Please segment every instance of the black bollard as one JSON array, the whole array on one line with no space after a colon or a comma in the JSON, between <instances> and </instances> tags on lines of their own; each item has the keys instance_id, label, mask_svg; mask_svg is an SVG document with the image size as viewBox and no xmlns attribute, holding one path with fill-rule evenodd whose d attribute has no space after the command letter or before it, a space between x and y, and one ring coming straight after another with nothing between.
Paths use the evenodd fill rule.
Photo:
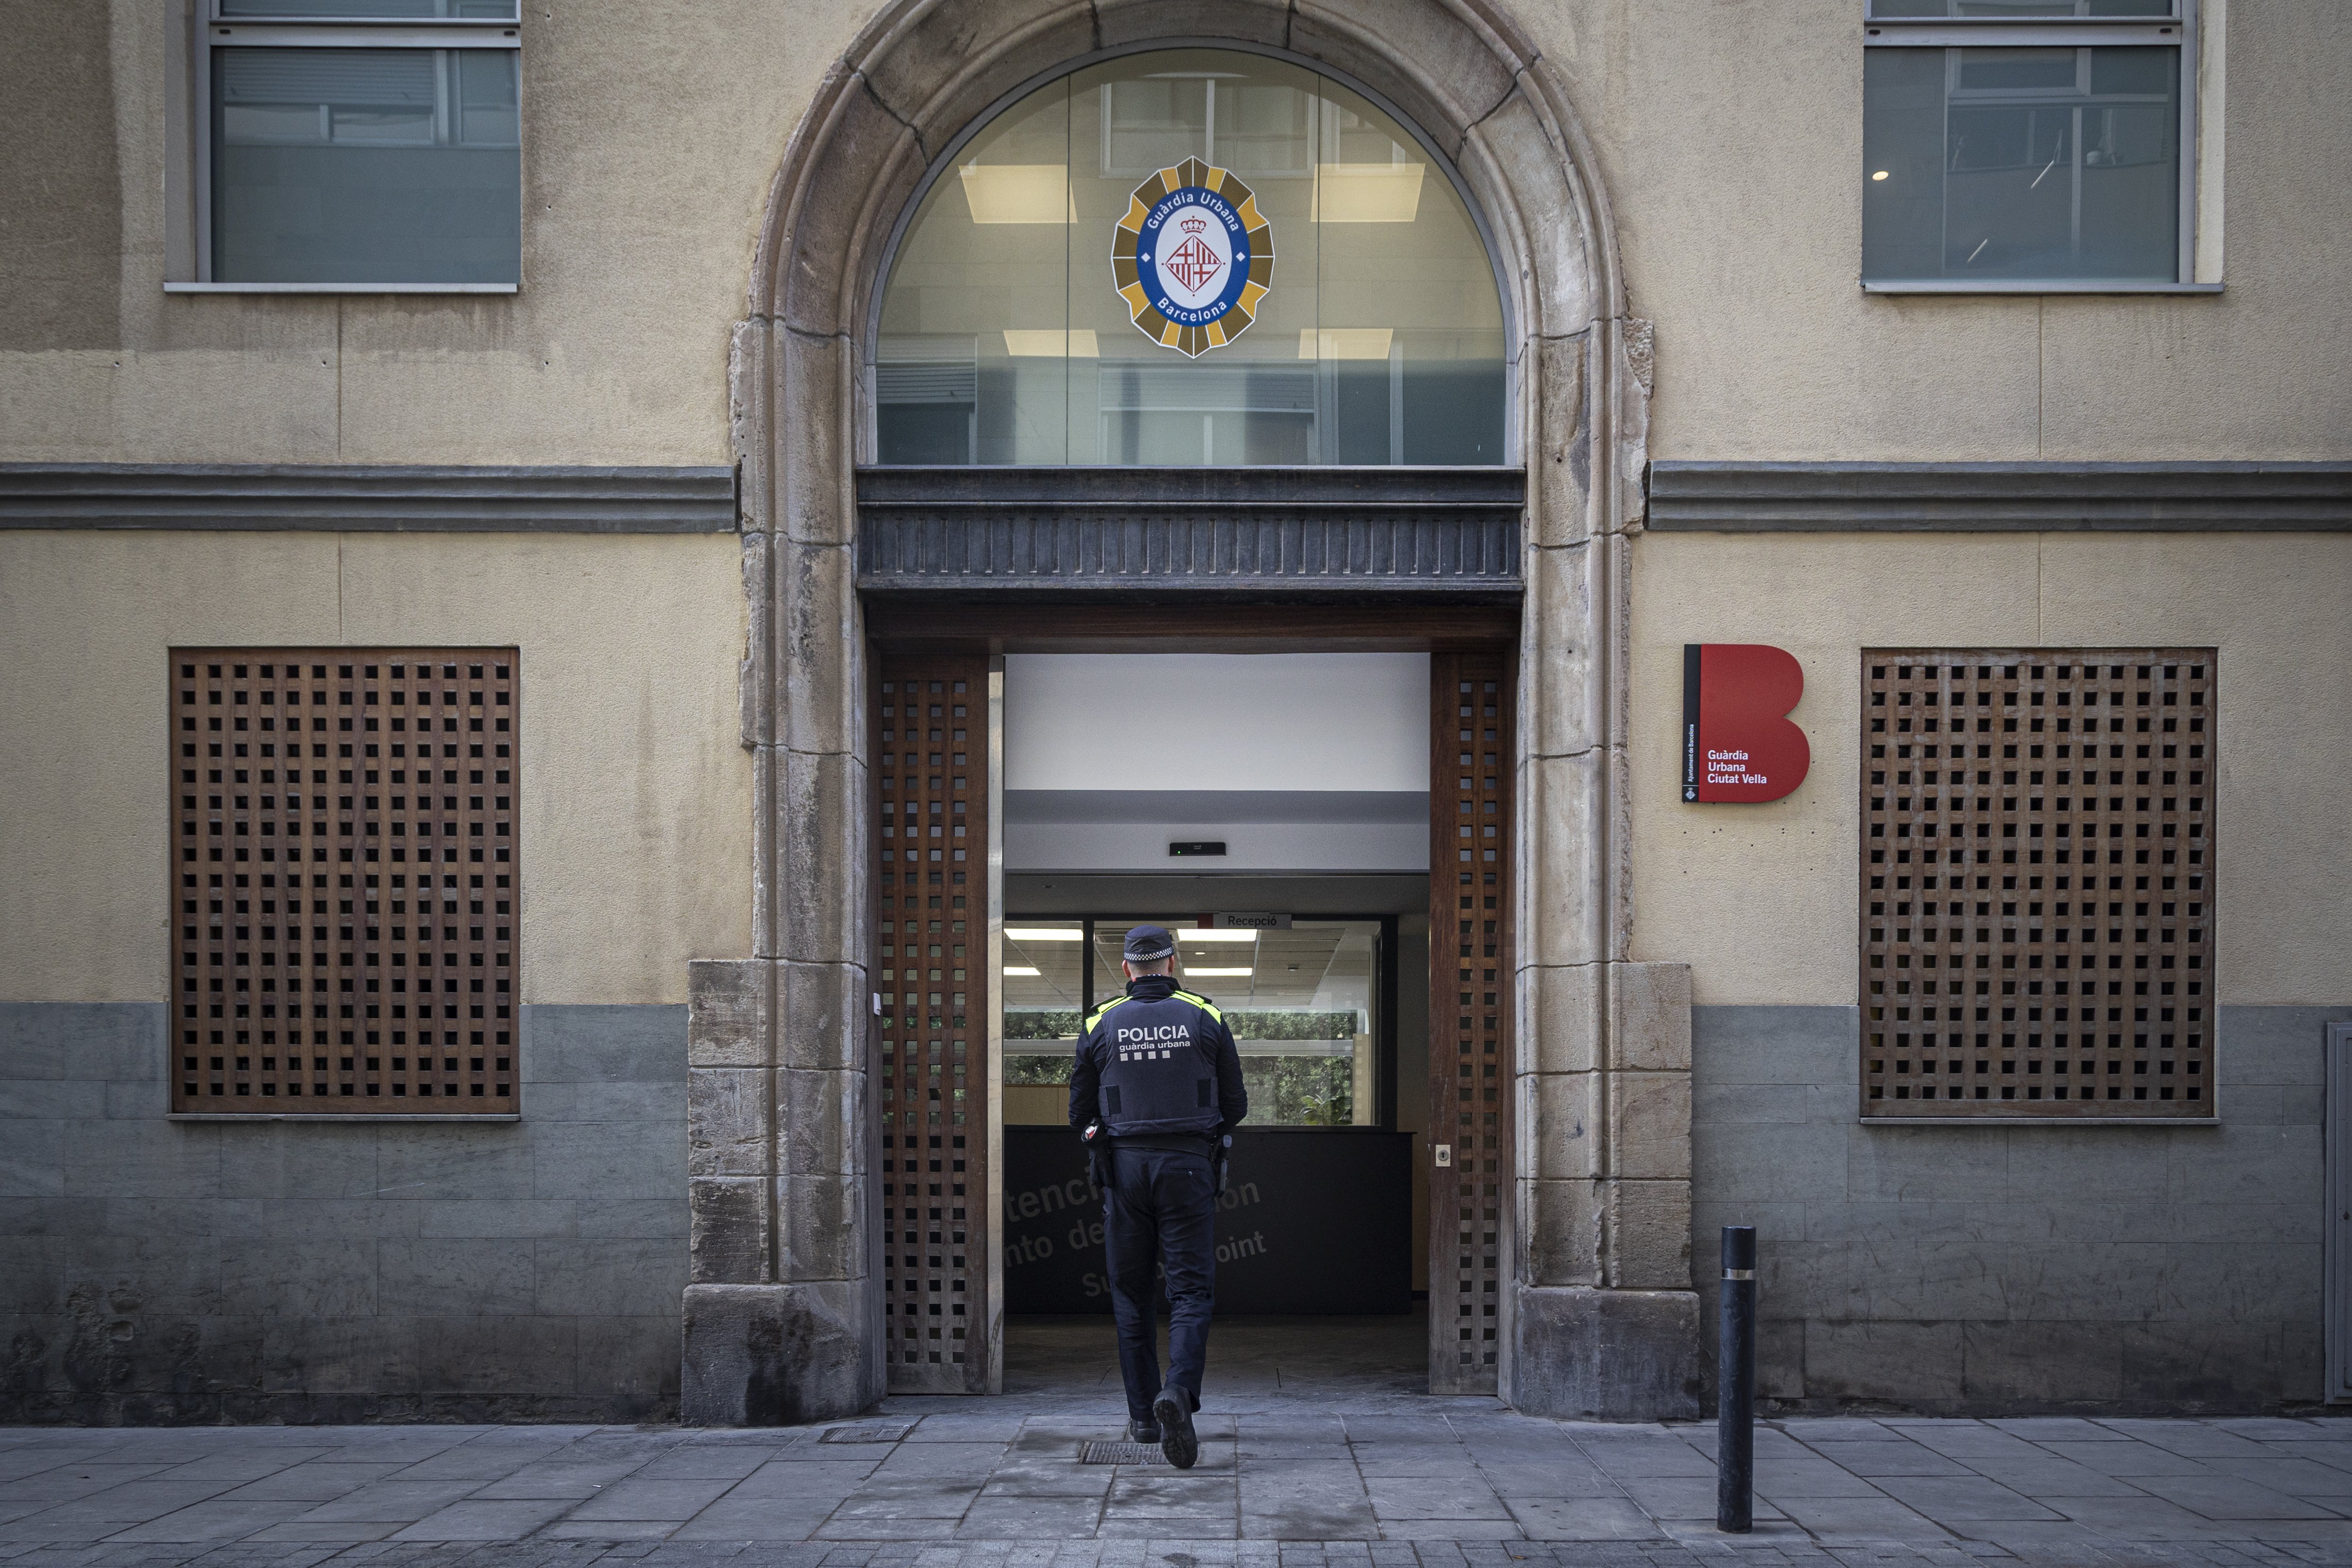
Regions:
<instances>
[{"instance_id":1,"label":"black bollard","mask_svg":"<svg viewBox=\"0 0 2352 1568\"><path fill-rule=\"evenodd\" d=\"M1755 1229L1748 1226L1725 1226L1721 1242L1723 1274L1719 1312L1717 1529L1721 1532L1746 1533L1752 1531L1753 1440L1755 1389Z\"/></svg>"}]
</instances>

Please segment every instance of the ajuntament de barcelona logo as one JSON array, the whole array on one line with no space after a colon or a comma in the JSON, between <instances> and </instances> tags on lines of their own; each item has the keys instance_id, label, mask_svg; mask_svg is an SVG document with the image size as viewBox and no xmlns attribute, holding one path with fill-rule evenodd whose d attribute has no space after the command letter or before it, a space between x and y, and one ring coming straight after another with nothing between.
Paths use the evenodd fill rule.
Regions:
<instances>
[{"instance_id":1,"label":"ajuntament de barcelona logo","mask_svg":"<svg viewBox=\"0 0 2352 1568\"><path fill-rule=\"evenodd\" d=\"M1192 357L1225 345L1249 326L1270 288L1274 255L1269 222L1256 210L1253 192L1228 172L1192 158L1150 175L1132 192L1129 209L1115 230L1113 261L1115 284L1129 307L1134 324L1155 341Z\"/></svg>"}]
</instances>

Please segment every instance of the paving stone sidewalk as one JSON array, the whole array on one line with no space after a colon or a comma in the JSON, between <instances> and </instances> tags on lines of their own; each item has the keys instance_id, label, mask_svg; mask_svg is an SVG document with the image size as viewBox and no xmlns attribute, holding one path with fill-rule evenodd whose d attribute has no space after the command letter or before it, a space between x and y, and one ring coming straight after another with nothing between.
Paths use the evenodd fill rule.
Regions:
<instances>
[{"instance_id":1,"label":"paving stone sidewalk","mask_svg":"<svg viewBox=\"0 0 2352 1568\"><path fill-rule=\"evenodd\" d=\"M1700 1543L1383 1542L980 1542L949 1545L877 1542L753 1544L581 1542L418 1545L379 1543L352 1547L239 1544L197 1548L173 1554L156 1547L40 1548L16 1560L40 1568L98 1563L179 1568L184 1563L209 1568L1514 1568L1522 1563L1549 1568L1983 1568L1983 1556L1950 1548L1900 1546L1834 1549L1802 1543L1738 1549ZM2340 1564L2347 1559L2340 1547L2318 1546L2290 1552L2259 1544L2142 1543L2028 1560L2080 1568L2249 1568L2252 1565Z\"/></svg>"},{"instance_id":2,"label":"paving stone sidewalk","mask_svg":"<svg viewBox=\"0 0 2352 1568\"><path fill-rule=\"evenodd\" d=\"M1985 1558L2067 1563L2352 1563L2352 1420L1787 1419L1759 1428L1757 1533L1738 1541L1715 1534L1711 1426L1566 1424L1511 1414L1490 1400L1377 1397L1321 1400L1259 1394L1202 1416L1199 1468L1081 1464L1080 1444L1119 1436L1096 1399L896 1400L856 1427L906 1427L891 1441L825 1441L829 1427L756 1431L531 1427L0 1428L0 1558L34 1568L161 1564L581 1564L628 1559L652 1567L719 1561L814 1568L1472 1568L1523 1562L1676 1568L1704 1557L1721 1563L1969 1563Z\"/></svg>"}]
</instances>

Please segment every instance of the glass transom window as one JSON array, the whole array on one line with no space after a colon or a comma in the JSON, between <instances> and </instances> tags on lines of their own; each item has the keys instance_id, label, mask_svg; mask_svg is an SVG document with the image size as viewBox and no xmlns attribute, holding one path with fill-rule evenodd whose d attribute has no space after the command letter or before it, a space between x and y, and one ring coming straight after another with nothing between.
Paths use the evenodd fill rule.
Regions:
<instances>
[{"instance_id":1,"label":"glass transom window","mask_svg":"<svg viewBox=\"0 0 2352 1568\"><path fill-rule=\"evenodd\" d=\"M878 461L890 465L1486 465L1505 462L1507 372L1501 306L1486 246L1446 170L1386 112L1338 82L1295 64L1240 52L1176 49L1127 57L1053 81L991 120L935 177L898 246L882 301L872 371Z\"/></svg>"}]
</instances>

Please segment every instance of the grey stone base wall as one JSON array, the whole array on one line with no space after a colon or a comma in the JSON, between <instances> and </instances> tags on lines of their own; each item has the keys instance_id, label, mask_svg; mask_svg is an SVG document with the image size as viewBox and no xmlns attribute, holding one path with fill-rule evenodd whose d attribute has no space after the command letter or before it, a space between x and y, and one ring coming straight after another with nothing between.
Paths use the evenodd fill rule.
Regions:
<instances>
[{"instance_id":1,"label":"grey stone base wall","mask_svg":"<svg viewBox=\"0 0 2352 1568\"><path fill-rule=\"evenodd\" d=\"M857 1414L881 1400L885 1385L878 1344L868 1326L879 1313L870 1280L755 1285L698 1284L688 1287L684 1301L682 1420L692 1426L759 1427L798 1425Z\"/></svg>"},{"instance_id":2,"label":"grey stone base wall","mask_svg":"<svg viewBox=\"0 0 2352 1568\"><path fill-rule=\"evenodd\" d=\"M1516 1291L1510 1381L1506 1394L1513 1408L1524 1414L1575 1420L1689 1420L1699 1416L1699 1297L1688 1291L1522 1286Z\"/></svg>"},{"instance_id":3,"label":"grey stone base wall","mask_svg":"<svg viewBox=\"0 0 2352 1568\"><path fill-rule=\"evenodd\" d=\"M1759 1394L1769 1406L1791 1412L1875 1407L1941 1414L2255 1412L2317 1404L2323 1395L2324 1096L2325 1024L2352 1017L2352 1008L2222 1007L2214 1053L2219 1126L1908 1126L1861 1123L1857 1115L1858 1012L1853 1008L1698 1007L1694 1015L1694 1237L1712 1409L1718 1228L1746 1222L1759 1231Z\"/></svg>"},{"instance_id":4,"label":"grey stone base wall","mask_svg":"<svg viewBox=\"0 0 2352 1568\"><path fill-rule=\"evenodd\" d=\"M679 1397L679 1301L687 1281L684 1006L525 1006L520 1021L521 1121L499 1124L170 1122L163 1006L5 1003L0 1019L0 1421L101 1424L382 1421L630 1421L675 1417Z\"/></svg>"}]
</instances>

